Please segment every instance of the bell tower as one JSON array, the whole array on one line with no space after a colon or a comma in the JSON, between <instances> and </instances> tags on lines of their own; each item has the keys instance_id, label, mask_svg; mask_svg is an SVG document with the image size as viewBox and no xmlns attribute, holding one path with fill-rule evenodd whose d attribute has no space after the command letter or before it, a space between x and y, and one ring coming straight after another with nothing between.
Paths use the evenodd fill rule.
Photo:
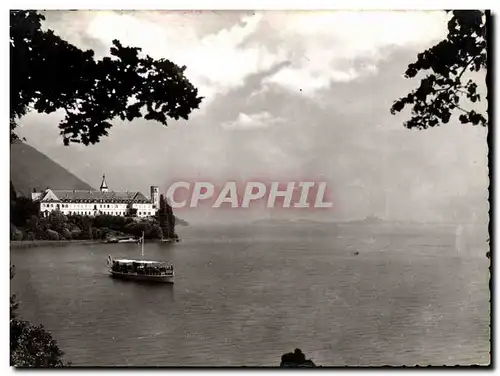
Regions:
<instances>
[{"instance_id":1,"label":"bell tower","mask_svg":"<svg viewBox=\"0 0 500 376\"><path fill-rule=\"evenodd\" d=\"M105 175L103 173L102 182L100 187L100 191L103 192L108 192L109 190L105 179Z\"/></svg>"},{"instance_id":2,"label":"bell tower","mask_svg":"<svg viewBox=\"0 0 500 376\"><path fill-rule=\"evenodd\" d=\"M159 209L159 190L158 186L151 186L150 189L150 200L153 205L153 208L157 209L158 207Z\"/></svg>"}]
</instances>

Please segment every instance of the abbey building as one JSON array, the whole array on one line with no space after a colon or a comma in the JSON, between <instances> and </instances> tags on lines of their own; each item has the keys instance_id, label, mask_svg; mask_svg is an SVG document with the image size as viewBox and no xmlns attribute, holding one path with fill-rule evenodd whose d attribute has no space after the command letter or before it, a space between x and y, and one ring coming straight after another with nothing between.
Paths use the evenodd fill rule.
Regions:
<instances>
[{"instance_id":1,"label":"abbey building","mask_svg":"<svg viewBox=\"0 0 500 376\"><path fill-rule=\"evenodd\" d=\"M54 210L58 210L67 215L87 215L91 216L104 215L127 216L147 217L156 215L159 204L159 191L157 186L150 186L150 197L148 198L138 191L130 191L122 192L110 191L106 182L105 176L103 174L102 182L99 190L53 190L48 188L43 192L32 192L32 199L39 202L41 215L47 215Z\"/></svg>"}]
</instances>

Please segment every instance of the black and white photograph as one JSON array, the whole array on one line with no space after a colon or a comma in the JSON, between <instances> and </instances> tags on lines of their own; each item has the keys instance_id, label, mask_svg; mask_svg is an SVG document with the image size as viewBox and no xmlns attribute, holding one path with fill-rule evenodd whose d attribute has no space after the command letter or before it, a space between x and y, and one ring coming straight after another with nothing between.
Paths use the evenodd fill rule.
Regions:
<instances>
[{"instance_id":1,"label":"black and white photograph","mask_svg":"<svg viewBox=\"0 0 500 376\"><path fill-rule=\"evenodd\" d=\"M9 9L9 111L10 250L7 262L10 270L10 368L154 367L201 368L465 367L492 367L493 242L492 117L493 80L492 49L494 12L487 10L347 9L343 10L135 9L37 9Z\"/></svg>"}]
</instances>

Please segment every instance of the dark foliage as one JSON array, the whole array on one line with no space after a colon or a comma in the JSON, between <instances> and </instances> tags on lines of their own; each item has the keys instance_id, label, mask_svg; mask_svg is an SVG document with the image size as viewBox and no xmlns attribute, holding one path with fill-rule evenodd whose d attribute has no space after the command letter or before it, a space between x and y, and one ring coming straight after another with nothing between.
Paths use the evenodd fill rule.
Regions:
<instances>
[{"instance_id":1,"label":"dark foliage","mask_svg":"<svg viewBox=\"0 0 500 376\"><path fill-rule=\"evenodd\" d=\"M11 201L15 201L17 198L17 194L13 184L11 180L10 182L10 199Z\"/></svg>"},{"instance_id":2,"label":"dark foliage","mask_svg":"<svg viewBox=\"0 0 500 376\"><path fill-rule=\"evenodd\" d=\"M11 295L10 300L10 362L11 366L22 368L25 367L65 367L71 365L62 358L64 354L60 349L50 333L45 330L42 325L35 326L24 320L19 319L17 313L18 305L15 295ZM14 267L10 266L10 278L14 278Z\"/></svg>"},{"instance_id":3,"label":"dark foliage","mask_svg":"<svg viewBox=\"0 0 500 376\"><path fill-rule=\"evenodd\" d=\"M170 206L164 196L160 194L159 207L158 214L157 214L160 227L161 227L162 235L165 239L177 239L178 237L176 233L175 234L175 229L176 219L173 213L172 207Z\"/></svg>"},{"instance_id":4,"label":"dark foliage","mask_svg":"<svg viewBox=\"0 0 500 376\"><path fill-rule=\"evenodd\" d=\"M58 211L51 212L48 217L40 217L36 214L27 211L27 217L18 216L23 225L16 226L11 215L10 240L103 240L114 237L127 236L141 236L143 231L146 239L161 239L163 235L159 222L155 219L142 219L107 215L95 216L65 215Z\"/></svg>"},{"instance_id":5,"label":"dark foliage","mask_svg":"<svg viewBox=\"0 0 500 376\"><path fill-rule=\"evenodd\" d=\"M21 197L11 198L11 222L17 226L25 226L28 219L32 216L38 214L39 210L38 204L30 199L25 197Z\"/></svg>"},{"instance_id":6,"label":"dark foliage","mask_svg":"<svg viewBox=\"0 0 500 376\"><path fill-rule=\"evenodd\" d=\"M432 71L421 80L419 87L394 103L391 109L392 114L402 111L405 106L412 106L412 118L404 124L407 128L425 129L436 126L442 123L448 123L453 112L457 110L461 112L459 119L462 124L470 123L477 125L487 126L488 121L484 115L473 110L464 108L461 99L474 103L481 101L481 96L477 92L477 83L470 79L464 82L463 76L467 71L476 72L482 69L486 69L487 59L487 18L483 11L458 10L451 12L452 16L448 23L448 35L443 41L418 55L417 61L409 65L405 74L405 78L412 78L422 71Z\"/></svg>"},{"instance_id":7,"label":"dark foliage","mask_svg":"<svg viewBox=\"0 0 500 376\"><path fill-rule=\"evenodd\" d=\"M86 145L98 143L100 138L108 135L108 129L112 127L111 121L116 118L129 121L143 117L147 120L155 120L167 126L167 118L187 120L190 113L200 105L202 98L198 96L198 91L184 75L186 67L180 67L166 59L155 60L149 56L139 56L140 48L124 47L118 40L114 40L110 52L111 56L96 61L92 50L83 51L54 34L52 30L43 31L41 27L44 16L35 11L10 11L10 119L11 141L18 139L14 132L18 119L26 114L32 108L41 113L51 113L61 108L66 112L66 116L59 126L65 146L74 141Z\"/></svg>"},{"instance_id":8,"label":"dark foliage","mask_svg":"<svg viewBox=\"0 0 500 376\"><path fill-rule=\"evenodd\" d=\"M306 358L300 349L295 349L293 353L286 353L282 355L280 367L288 368L317 367L312 360Z\"/></svg>"}]
</instances>

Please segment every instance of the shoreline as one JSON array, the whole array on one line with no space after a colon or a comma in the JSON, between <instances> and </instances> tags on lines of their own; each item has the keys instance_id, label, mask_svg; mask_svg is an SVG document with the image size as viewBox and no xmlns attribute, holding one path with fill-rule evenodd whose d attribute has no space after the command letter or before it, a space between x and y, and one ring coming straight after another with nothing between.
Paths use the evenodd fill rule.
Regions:
<instances>
[{"instance_id":1,"label":"shoreline","mask_svg":"<svg viewBox=\"0 0 500 376\"><path fill-rule=\"evenodd\" d=\"M117 243L108 243L104 240L30 240L14 241L10 240L10 249L14 249L33 248L46 246L53 247L69 245L76 245L80 246L84 245L107 244L119 244ZM145 241L145 243L155 242L157 243L161 243L163 242L159 239L150 239ZM174 240L164 241L163 243L174 243L179 242Z\"/></svg>"},{"instance_id":2,"label":"shoreline","mask_svg":"<svg viewBox=\"0 0 500 376\"><path fill-rule=\"evenodd\" d=\"M46 246L62 246L71 244L72 245L90 245L103 243L103 240L22 240L20 241L10 241L10 248L13 249L26 248L30 248Z\"/></svg>"}]
</instances>

